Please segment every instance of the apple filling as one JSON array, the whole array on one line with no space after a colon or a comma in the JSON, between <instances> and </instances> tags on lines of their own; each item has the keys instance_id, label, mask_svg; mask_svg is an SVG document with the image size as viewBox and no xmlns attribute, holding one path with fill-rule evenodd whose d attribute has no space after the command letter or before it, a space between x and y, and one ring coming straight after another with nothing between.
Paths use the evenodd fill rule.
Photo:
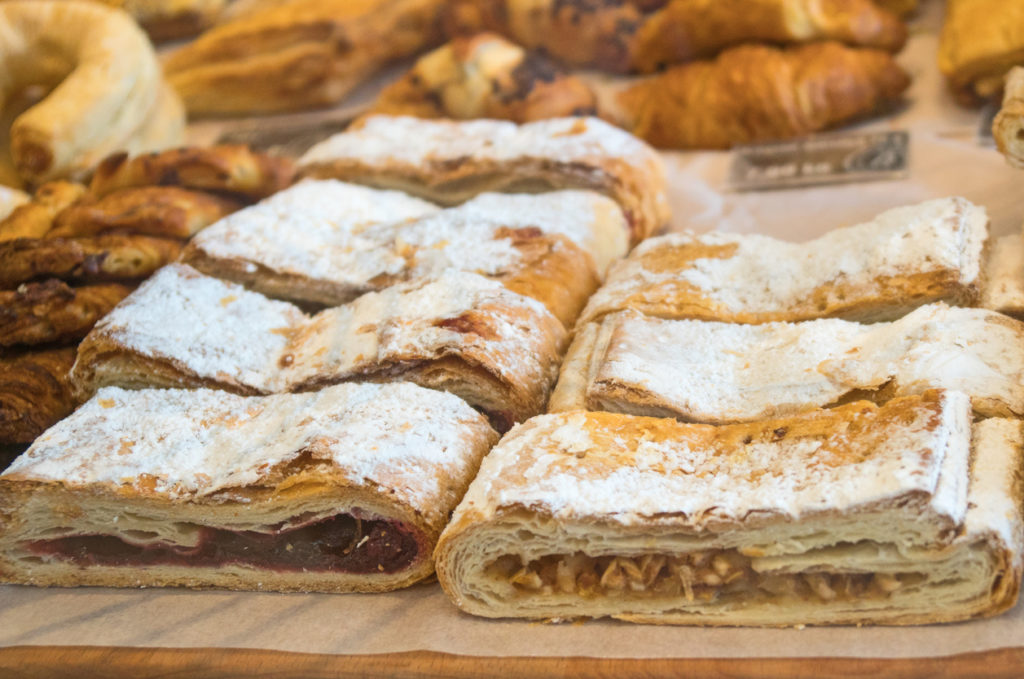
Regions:
<instances>
[{"instance_id":1,"label":"apple filling","mask_svg":"<svg viewBox=\"0 0 1024 679\"><path fill-rule=\"evenodd\" d=\"M752 568L752 559L735 550L710 550L679 555L606 556L592 557L579 552L569 555L548 555L525 564L518 556L508 555L501 557L488 566L488 576L509 583L521 592L550 594L559 593L588 597L629 595L634 596L682 596L688 601L711 601L727 595L740 594L746 597L756 594L766 597L795 597L804 600L838 601L869 598L884 598L908 584L920 582L924 577L918 574L846 573L817 570L798 573L759 573Z\"/></svg>"},{"instance_id":2,"label":"apple filling","mask_svg":"<svg viewBox=\"0 0 1024 679\"><path fill-rule=\"evenodd\" d=\"M283 572L299 571L365 573L394 573L410 565L421 551L414 528L397 521L359 519L347 513L298 525L288 522L269 527L266 532L195 526L195 543L184 545L157 539L146 541L127 536L98 534L74 535L30 542L25 546L33 555L59 559L83 566L167 566L201 568L238 565Z\"/></svg>"}]
</instances>

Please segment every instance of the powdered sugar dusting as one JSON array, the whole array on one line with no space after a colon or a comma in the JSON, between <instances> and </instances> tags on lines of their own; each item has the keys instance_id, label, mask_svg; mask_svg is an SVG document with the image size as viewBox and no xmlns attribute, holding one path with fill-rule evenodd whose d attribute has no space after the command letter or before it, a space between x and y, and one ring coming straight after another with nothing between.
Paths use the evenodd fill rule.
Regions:
<instances>
[{"instance_id":1,"label":"powdered sugar dusting","mask_svg":"<svg viewBox=\"0 0 1024 679\"><path fill-rule=\"evenodd\" d=\"M651 318L629 311L606 316L602 321L612 338L587 392L588 398L614 410L622 409L622 398L635 399L638 407L662 407L694 421L718 422L750 420L831 404L854 389L878 389L893 380L894 395L914 394L936 387L963 390L975 399L975 407L984 412L1007 410L1024 414L1024 325L989 311L934 305L924 306L896 322L864 325L835 319L751 325L696 321L673 321ZM618 387L627 388L629 396L621 396Z\"/></svg>"},{"instance_id":2,"label":"powdered sugar dusting","mask_svg":"<svg viewBox=\"0 0 1024 679\"><path fill-rule=\"evenodd\" d=\"M851 437L844 426L827 435L805 436L794 419L791 433L780 440L743 443L725 427L711 437L693 431L700 426L626 416L603 416L574 412L539 416L511 431L486 458L459 511L473 507L486 520L500 510L524 506L559 519L612 521L629 525L651 517L663 517L666 522L682 522L699 528L712 519L743 521L752 511L796 519L823 510L847 511L919 491L932 496L932 509L960 521L966 508L963 496L935 495L943 469L965 472L970 443L970 406L966 396L953 392L934 400L898 405L909 410L906 416L883 419L879 412L851 416L861 425ZM957 464L947 464L947 456L957 457ZM813 413L802 417L822 417Z\"/></svg>"},{"instance_id":3,"label":"powdered sugar dusting","mask_svg":"<svg viewBox=\"0 0 1024 679\"><path fill-rule=\"evenodd\" d=\"M307 450L352 483L381 485L414 508L432 514L447 510L431 505L446 495L445 478L461 478L470 473L495 437L484 419L457 397L404 383L339 385L313 393L244 397L211 390L156 390L128 391L112 387L103 389L76 412L47 431L5 472L3 476L80 486L96 484L151 489L177 501L208 496L227 489L276 483L273 471Z\"/></svg>"}]
</instances>

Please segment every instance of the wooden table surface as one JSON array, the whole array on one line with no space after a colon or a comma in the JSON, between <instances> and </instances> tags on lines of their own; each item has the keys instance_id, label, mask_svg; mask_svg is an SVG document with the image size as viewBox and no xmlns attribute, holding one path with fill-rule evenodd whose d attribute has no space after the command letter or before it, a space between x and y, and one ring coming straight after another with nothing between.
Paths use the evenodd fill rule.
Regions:
<instances>
[{"instance_id":1,"label":"wooden table surface","mask_svg":"<svg viewBox=\"0 0 1024 679\"><path fill-rule=\"evenodd\" d=\"M692 678L825 679L832 677L883 676L892 679L936 679L963 677L1020 679L1024 674L1024 647L945 657L889 660L845 658L769 659L672 659L622 660L583 658L497 658L473 657L424 652L373 655L339 656L253 650L35 646L14 646L0 649L0 677L7 679L41 679L55 677L130 679L162 678L221 679L232 677L287 679L337 679L374 676L426 679L446 677L516 676L537 678L632 677L647 679L684 676Z\"/></svg>"}]
</instances>

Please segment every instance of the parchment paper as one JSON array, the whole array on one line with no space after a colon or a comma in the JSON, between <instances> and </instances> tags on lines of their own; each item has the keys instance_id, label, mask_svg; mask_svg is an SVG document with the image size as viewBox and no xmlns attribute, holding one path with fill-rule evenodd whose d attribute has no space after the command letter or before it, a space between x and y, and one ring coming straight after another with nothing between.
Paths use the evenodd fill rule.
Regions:
<instances>
[{"instance_id":1,"label":"parchment paper","mask_svg":"<svg viewBox=\"0 0 1024 679\"><path fill-rule=\"evenodd\" d=\"M168 590L46 589L0 586L0 645L86 645L253 648L301 652L364 654L424 650L481 656L577 656L631 658L654 657L914 657L937 656L1024 645L1024 605L996 619L954 625L901 628L810 628L798 630L667 628L603 621L558 625L477 619L457 612L434 582L399 592L373 595L295 595ZM723 189L730 158L728 153L667 153L675 229L757 231L794 240L808 239L836 227L868 219L884 209L940 196L961 195L989 209L994 236L1018 231L1024 218L1024 172L1010 169L992 146L978 143L980 112L959 110L946 93L934 63L942 4L934 1L916 23L912 42L900 59L915 78L908 107L864 128L912 130L911 171L907 180L758 193L731 193ZM192 139L209 143L224 123L194 126Z\"/></svg>"}]
</instances>

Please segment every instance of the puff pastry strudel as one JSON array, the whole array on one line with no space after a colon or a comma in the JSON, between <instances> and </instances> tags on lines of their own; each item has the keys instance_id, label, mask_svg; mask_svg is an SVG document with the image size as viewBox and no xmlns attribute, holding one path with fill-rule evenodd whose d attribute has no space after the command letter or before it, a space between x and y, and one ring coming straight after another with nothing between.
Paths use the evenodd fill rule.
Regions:
<instances>
[{"instance_id":1,"label":"puff pastry strudel","mask_svg":"<svg viewBox=\"0 0 1024 679\"><path fill-rule=\"evenodd\" d=\"M310 149L299 162L299 172L308 176L336 178L384 188L399 189L444 205L458 204L486 191L533 193L570 188L596 190L619 202L629 223L632 243L640 242L668 222L669 214L662 161L654 150L630 134L597 118L558 118L518 125L505 121L483 120L465 121L423 120L409 117L370 116L353 129L327 139Z\"/></svg>"},{"instance_id":2,"label":"puff pastry strudel","mask_svg":"<svg viewBox=\"0 0 1024 679\"><path fill-rule=\"evenodd\" d=\"M71 375L77 390L88 396L104 385L138 388L149 386L213 387L247 394L314 390L343 381L407 381L454 393L486 413L502 430L543 410L555 378L567 335L561 323L540 304L477 274L449 271L432 280L397 285L309 317L288 303L271 300L235 284L204 276L185 264L166 266L106 317L82 343Z\"/></svg>"},{"instance_id":3,"label":"puff pastry strudel","mask_svg":"<svg viewBox=\"0 0 1024 679\"><path fill-rule=\"evenodd\" d=\"M431 278L448 269L470 270L500 281L513 290L540 300L569 327L597 285L595 266L606 268L611 257L624 255L629 243L625 220L614 201L593 192L563 191L533 196L510 194L483 194L461 206L422 216L422 210L405 211L409 218L387 224L361 223L356 205L366 205L376 218L384 217L389 199L398 200L392 218L401 216L400 206L411 200L416 207L423 202L397 194L329 180L307 180L269 200L221 222L198 235L186 249L183 260L205 273L241 283L246 287L277 298L331 306L346 303L360 295L404 281ZM340 204L348 207L337 220L310 223L298 199L294 210L287 214L276 205L294 194L325 184L331 187Z\"/></svg>"},{"instance_id":4,"label":"puff pastry strudel","mask_svg":"<svg viewBox=\"0 0 1024 679\"><path fill-rule=\"evenodd\" d=\"M869 322L895 319L923 304L939 301L968 306L978 303L982 282L982 255L989 235L987 211L961 198L947 198L889 210L868 222L835 230L807 243L792 243L761 235L712 232L699 235L682 233L663 236L643 243L609 272L607 282L590 300L580 322L598 319L605 314L629 308L663 318L686 318L752 323L834 317Z\"/></svg>"},{"instance_id":5,"label":"puff pastry strudel","mask_svg":"<svg viewBox=\"0 0 1024 679\"><path fill-rule=\"evenodd\" d=\"M385 591L407 586L432 574L431 552L436 538L496 436L484 418L454 396L400 383L385 385L340 385L316 393L244 397L216 391L104 389L75 413L46 432L0 478L0 580L48 586L176 586L289 591Z\"/></svg>"},{"instance_id":6,"label":"puff pastry strudel","mask_svg":"<svg viewBox=\"0 0 1024 679\"><path fill-rule=\"evenodd\" d=\"M537 417L511 431L486 458L438 544L436 556L440 584L462 610L479 616L557 619L609 616L635 622L702 625L913 624L956 621L999 614L1015 605L1020 587L1022 538L1021 422L1007 419L985 420L972 427L969 399L961 393L933 391L881 405L862 402L779 420L717 427L626 415L575 412Z\"/></svg>"},{"instance_id":7,"label":"puff pastry strudel","mask_svg":"<svg viewBox=\"0 0 1024 679\"><path fill-rule=\"evenodd\" d=\"M836 319L754 325L650 318L631 310L610 315L577 331L549 407L553 411L581 408L646 415L677 417L689 421L717 423L747 421L789 414L862 397L879 401L941 387L961 390L971 397L977 412L986 416L1024 416L1024 323L989 310L949 307L941 303L922 307L892 323L860 324Z\"/></svg>"}]
</instances>

